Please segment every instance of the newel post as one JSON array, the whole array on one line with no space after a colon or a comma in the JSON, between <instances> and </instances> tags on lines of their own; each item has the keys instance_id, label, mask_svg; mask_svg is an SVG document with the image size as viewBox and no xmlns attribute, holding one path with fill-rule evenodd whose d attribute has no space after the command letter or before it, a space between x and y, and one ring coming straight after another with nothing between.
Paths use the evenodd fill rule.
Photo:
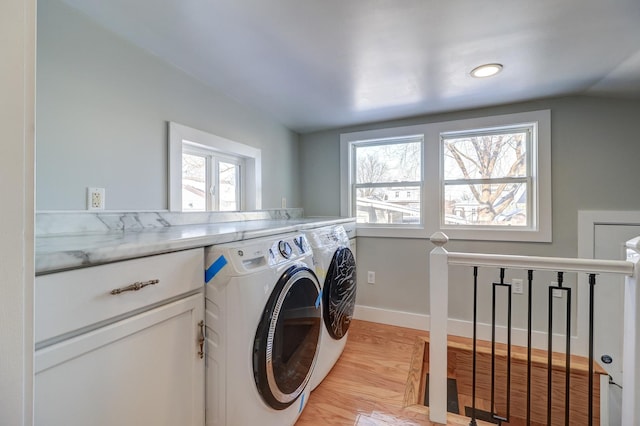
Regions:
<instances>
[{"instance_id":1,"label":"newel post","mask_svg":"<svg viewBox=\"0 0 640 426\"><path fill-rule=\"evenodd\" d=\"M431 422L447 424L447 333L448 311L448 253L444 247L449 238L442 232L436 232L430 237L430 241L437 246L430 252L429 279L430 313L429 372L429 417Z\"/></svg>"},{"instance_id":2,"label":"newel post","mask_svg":"<svg viewBox=\"0 0 640 426\"><path fill-rule=\"evenodd\" d=\"M624 316L623 343L623 374L624 378L622 396L622 425L640 425L640 290L637 286L640 282L640 236L625 243L628 249L627 261L634 263L634 274L625 278Z\"/></svg>"}]
</instances>

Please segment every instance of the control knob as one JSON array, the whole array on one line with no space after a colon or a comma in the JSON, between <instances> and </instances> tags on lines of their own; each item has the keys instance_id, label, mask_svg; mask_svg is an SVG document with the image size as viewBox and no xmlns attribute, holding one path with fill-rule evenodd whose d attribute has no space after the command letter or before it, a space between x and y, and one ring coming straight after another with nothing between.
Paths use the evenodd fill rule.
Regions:
<instances>
[{"instance_id":1,"label":"control knob","mask_svg":"<svg viewBox=\"0 0 640 426\"><path fill-rule=\"evenodd\" d=\"M281 240L278 244L278 249L280 253L285 259L289 259L291 256L292 252L292 248L290 244L288 242Z\"/></svg>"}]
</instances>

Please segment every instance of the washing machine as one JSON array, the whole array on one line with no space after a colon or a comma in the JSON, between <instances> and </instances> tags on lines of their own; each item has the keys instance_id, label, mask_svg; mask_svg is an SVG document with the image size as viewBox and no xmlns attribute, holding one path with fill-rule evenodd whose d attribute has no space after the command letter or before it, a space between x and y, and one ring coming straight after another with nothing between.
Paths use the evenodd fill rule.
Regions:
<instances>
[{"instance_id":1,"label":"washing machine","mask_svg":"<svg viewBox=\"0 0 640 426\"><path fill-rule=\"evenodd\" d=\"M314 264L316 274L322 286L323 323L318 358L311 380L311 390L315 389L324 379L336 363L343 351L346 344L348 332L355 308L356 290L356 264L355 257L350 248L350 240L342 224L309 230L306 234L314 254Z\"/></svg>"},{"instance_id":2,"label":"washing machine","mask_svg":"<svg viewBox=\"0 0 640 426\"><path fill-rule=\"evenodd\" d=\"M321 286L314 272L312 251L306 237L301 234L288 234L275 237L250 240L207 247L205 255L206 335L206 426L282 426L293 425L305 407L310 391L309 383L317 358L322 326L322 309Z\"/></svg>"}]
</instances>

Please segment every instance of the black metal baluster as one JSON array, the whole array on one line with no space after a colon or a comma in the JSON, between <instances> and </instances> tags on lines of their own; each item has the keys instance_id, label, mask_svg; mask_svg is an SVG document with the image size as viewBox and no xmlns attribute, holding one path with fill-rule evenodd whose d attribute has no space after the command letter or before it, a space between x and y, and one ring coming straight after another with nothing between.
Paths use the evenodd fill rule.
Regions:
<instances>
[{"instance_id":1,"label":"black metal baluster","mask_svg":"<svg viewBox=\"0 0 640 426\"><path fill-rule=\"evenodd\" d=\"M507 326L508 330L507 343L507 390L506 396L507 400L506 417L504 420L505 422L509 422L510 417L511 375L512 346L512 297L511 284L506 284L508 293L508 313Z\"/></svg>"},{"instance_id":2,"label":"black metal baluster","mask_svg":"<svg viewBox=\"0 0 640 426\"><path fill-rule=\"evenodd\" d=\"M532 291L533 271L528 269L528 326L527 331L528 335L527 342L527 401L526 422L527 426L530 426L531 420L530 416L531 412L531 359L532 337Z\"/></svg>"},{"instance_id":3,"label":"black metal baluster","mask_svg":"<svg viewBox=\"0 0 640 426\"><path fill-rule=\"evenodd\" d=\"M589 286L590 284L589 293L589 369L588 412L588 425L592 426L593 422L593 378L594 348L594 290L596 282L595 274L589 274Z\"/></svg>"},{"instance_id":4,"label":"black metal baluster","mask_svg":"<svg viewBox=\"0 0 640 426\"><path fill-rule=\"evenodd\" d=\"M493 283L492 288L492 326L491 343L492 347L491 356L491 412L494 417L495 415L495 349L495 339L496 317L496 283ZM503 267L500 271L500 281L503 282L504 271Z\"/></svg>"},{"instance_id":5,"label":"black metal baluster","mask_svg":"<svg viewBox=\"0 0 640 426\"><path fill-rule=\"evenodd\" d=\"M571 289L563 287L563 272L558 272L558 288L566 292L567 299L566 306L566 320L565 349L565 426L569 426L570 410L570 381L571 363L570 359L571 323Z\"/></svg>"},{"instance_id":6,"label":"black metal baluster","mask_svg":"<svg viewBox=\"0 0 640 426\"><path fill-rule=\"evenodd\" d=\"M547 426L551 426L551 417L552 419L551 411L552 403L551 405L552 383L552 353L553 351L552 346L553 323L553 299L552 301L554 287L549 285L548 298L548 351L547 374Z\"/></svg>"},{"instance_id":7,"label":"black metal baluster","mask_svg":"<svg viewBox=\"0 0 640 426\"><path fill-rule=\"evenodd\" d=\"M469 426L477 426L476 417L476 366L477 344L477 337L476 333L477 323L477 280L478 268L476 265L473 270L474 282L473 311L473 351L472 358L473 356L472 377L472 407L471 420Z\"/></svg>"},{"instance_id":8,"label":"black metal baluster","mask_svg":"<svg viewBox=\"0 0 640 426\"><path fill-rule=\"evenodd\" d=\"M548 384L547 407L548 411L547 416L547 424L551 425L551 402L552 380L552 361L553 315L553 290L559 290L565 292L567 297L566 308L565 354L565 425L569 426L570 408L570 381L571 363L570 359L571 323L571 289L563 286L563 272L557 272L557 286L549 286L549 316L548 339Z\"/></svg>"},{"instance_id":9,"label":"black metal baluster","mask_svg":"<svg viewBox=\"0 0 640 426\"><path fill-rule=\"evenodd\" d=\"M505 268L500 268L500 283L493 283L492 306L492 356L491 379L491 408L493 420L494 419L505 422L509 422L510 410L511 354L511 310L512 312L511 284L505 284L504 282ZM507 313L508 317L507 356L507 375L506 416L498 416L495 411L495 333L496 325L495 316L496 308L495 304L496 296L496 288L499 286L508 288L508 302Z\"/></svg>"}]
</instances>

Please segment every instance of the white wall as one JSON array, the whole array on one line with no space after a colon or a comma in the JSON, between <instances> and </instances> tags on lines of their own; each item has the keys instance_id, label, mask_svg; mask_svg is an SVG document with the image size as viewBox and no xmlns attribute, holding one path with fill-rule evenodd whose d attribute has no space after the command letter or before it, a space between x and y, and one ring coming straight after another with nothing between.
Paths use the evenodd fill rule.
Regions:
<instances>
[{"instance_id":1,"label":"white wall","mask_svg":"<svg viewBox=\"0 0 640 426\"><path fill-rule=\"evenodd\" d=\"M297 178L298 135L272 119L267 112L257 111L238 103L99 26L86 16L57 0L39 1L38 20L37 79L37 210L82 210L86 208L85 193L87 186L105 187L107 210L167 210L167 122L172 121L202 130L261 149L263 164L263 208L278 208L284 195L290 207L301 207L300 190Z\"/></svg>"},{"instance_id":2,"label":"white wall","mask_svg":"<svg viewBox=\"0 0 640 426\"><path fill-rule=\"evenodd\" d=\"M33 326L33 228L34 206L33 202L34 152L34 127L35 39L35 0L3 0L0 4L0 50L2 57L0 68L0 125L2 129L2 140L0 144L0 197L2 210L0 224L0 425L28 425L32 424Z\"/></svg>"},{"instance_id":3,"label":"white wall","mask_svg":"<svg viewBox=\"0 0 640 426\"><path fill-rule=\"evenodd\" d=\"M336 215L340 213L339 184L339 135L344 132L431 122L544 109L550 109L552 116L552 163L553 243L514 243L467 241L452 241L446 247L451 251L489 252L511 254L577 257L577 224L578 210L640 210L638 160L640 156L640 144L638 140L638 118L640 114L640 101L576 96L536 101L498 107L421 117L307 134L301 137L301 155L303 206L307 215ZM358 289L357 304L419 314L428 314L428 253L434 246L426 240L388 238L358 238ZM450 318L471 319L472 309L470 299L471 271L460 268L452 268L453 281L450 290ZM535 299L538 314L533 323L540 328L546 323L546 299L541 296ZM369 269L376 272L376 285L366 285L366 273ZM481 299L480 306L489 306L491 302L490 293ZM517 308L526 308L526 299L514 299ZM541 280L547 282L554 279L554 275L540 274ZM497 273L492 271L486 279L497 281ZM485 309L480 318L487 321L491 318ZM514 325L526 327L526 320L519 320ZM575 282L575 276L567 276L568 282Z\"/></svg>"}]
</instances>

